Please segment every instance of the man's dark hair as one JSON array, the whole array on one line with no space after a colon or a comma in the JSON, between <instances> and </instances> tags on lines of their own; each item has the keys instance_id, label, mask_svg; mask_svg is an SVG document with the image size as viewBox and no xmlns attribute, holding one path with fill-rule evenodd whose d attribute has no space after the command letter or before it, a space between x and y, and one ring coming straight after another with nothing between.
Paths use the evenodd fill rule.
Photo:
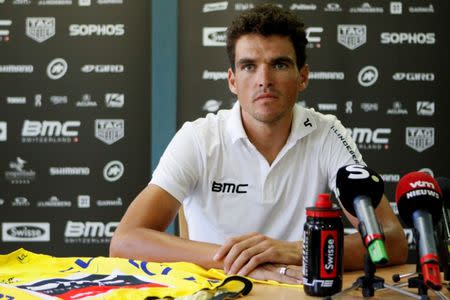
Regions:
<instances>
[{"instance_id":1,"label":"man's dark hair","mask_svg":"<svg viewBox=\"0 0 450 300\"><path fill-rule=\"evenodd\" d=\"M260 34L264 36L277 35L288 36L292 42L295 50L298 70L304 66L306 59L305 49L307 42L304 23L292 12L283 9L273 4L259 5L248 11L241 14L233 20L227 31L227 52L232 70L235 71L235 48L237 40L242 36L248 34Z\"/></svg>"}]
</instances>

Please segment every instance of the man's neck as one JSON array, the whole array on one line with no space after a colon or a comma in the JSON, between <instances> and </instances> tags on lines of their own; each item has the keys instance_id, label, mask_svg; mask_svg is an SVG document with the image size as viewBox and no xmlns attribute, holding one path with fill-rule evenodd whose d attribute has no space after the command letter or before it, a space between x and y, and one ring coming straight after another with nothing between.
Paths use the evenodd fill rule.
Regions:
<instances>
[{"instance_id":1,"label":"man's neck","mask_svg":"<svg viewBox=\"0 0 450 300\"><path fill-rule=\"evenodd\" d=\"M291 112L290 116L273 123L258 122L254 120L251 122L245 122L243 117L243 126L250 141L265 158L270 165L272 164L285 144L290 134L293 117L293 113Z\"/></svg>"}]
</instances>

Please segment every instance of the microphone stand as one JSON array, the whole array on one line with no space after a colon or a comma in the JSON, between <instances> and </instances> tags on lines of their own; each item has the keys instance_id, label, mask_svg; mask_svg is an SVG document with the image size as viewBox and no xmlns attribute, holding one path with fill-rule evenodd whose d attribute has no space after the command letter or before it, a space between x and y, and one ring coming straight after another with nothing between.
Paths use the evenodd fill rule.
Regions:
<instances>
[{"instance_id":1,"label":"microphone stand","mask_svg":"<svg viewBox=\"0 0 450 300\"><path fill-rule=\"evenodd\" d=\"M363 297L373 297L376 290L386 288L401 294L420 300L429 300L428 296L423 297L395 286L386 284L383 278L375 276L376 269L376 265L372 261L368 252L366 251L364 258L364 275L359 277L350 287L343 290L342 291L331 296L323 298L327 300L337 299L342 296L351 291L356 289L361 288Z\"/></svg>"},{"instance_id":2,"label":"microphone stand","mask_svg":"<svg viewBox=\"0 0 450 300\"><path fill-rule=\"evenodd\" d=\"M394 282L398 282L404 278L408 278L407 284L402 284L410 288L418 288L418 295L420 295L421 299L429 299L428 294L429 289L435 293L440 299L449 299L439 291L429 288L425 283L421 269L418 246L416 249L417 254L416 263L416 271L411 273L403 274L395 274L391 277ZM414 228L413 230L414 237L417 242L418 239L418 233Z\"/></svg>"}]
</instances>

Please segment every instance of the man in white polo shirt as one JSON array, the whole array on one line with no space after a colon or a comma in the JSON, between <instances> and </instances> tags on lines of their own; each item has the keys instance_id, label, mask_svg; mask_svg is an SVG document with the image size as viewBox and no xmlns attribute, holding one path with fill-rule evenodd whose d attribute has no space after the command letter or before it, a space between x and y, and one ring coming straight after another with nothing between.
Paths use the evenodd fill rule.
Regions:
<instances>
[{"instance_id":1,"label":"man in white polo shirt","mask_svg":"<svg viewBox=\"0 0 450 300\"><path fill-rule=\"evenodd\" d=\"M228 72L229 89L237 96L238 100L231 110L223 110L192 122L185 123L175 136L164 153L150 183L131 204L116 231L110 245L110 255L153 261L188 261L207 267L223 268L227 273L253 276L260 279L272 279L294 283L300 268L291 267L297 274L279 274L277 264L297 266L301 265L303 225L306 219L305 208L314 204L318 194L334 189L337 170L346 164L363 163L361 155L342 124L333 115L324 115L296 104L298 94L306 88L308 83L308 67L305 63L305 47L307 43L303 23L292 13L272 5L262 5L242 14L235 19L227 31L227 49L231 66ZM384 230L391 263L403 263L407 255L407 244L401 225L384 197L376 211ZM349 269L362 268L365 250L359 234L346 236L344 246L344 268ZM163 233L183 205L189 231L189 240ZM345 212L351 223L356 226L359 221Z\"/></svg>"}]
</instances>

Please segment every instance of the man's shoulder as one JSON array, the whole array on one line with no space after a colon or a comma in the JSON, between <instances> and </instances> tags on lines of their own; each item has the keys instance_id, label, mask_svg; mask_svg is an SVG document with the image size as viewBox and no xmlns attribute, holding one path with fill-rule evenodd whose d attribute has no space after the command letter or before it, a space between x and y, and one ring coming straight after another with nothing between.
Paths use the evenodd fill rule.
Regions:
<instances>
[{"instance_id":1,"label":"man's shoulder","mask_svg":"<svg viewBox=\"0 0 450 300\"><path fill-rule=\"evenodd\" d=\"M320 131L323 130L327 131L328 130L338 121L339 121L335 115L331 114L324 114L320 112L314 110L314 108L308 108L301 106L297 103L297 109L299 113L300 119L305 122L309 122L315 127L316 131Z\"/></svg>"}]
</instances>

